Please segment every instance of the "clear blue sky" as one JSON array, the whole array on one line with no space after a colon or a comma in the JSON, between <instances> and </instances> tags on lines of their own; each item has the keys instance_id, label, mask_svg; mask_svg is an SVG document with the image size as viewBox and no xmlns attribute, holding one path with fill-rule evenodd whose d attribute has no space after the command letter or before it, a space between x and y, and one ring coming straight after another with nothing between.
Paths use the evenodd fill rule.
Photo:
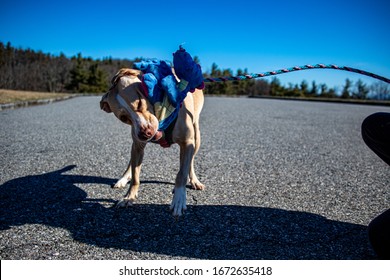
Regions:
<instances>
[{"instance_id":1,"label":"clear blue sky","mask_svg":"<svg viewBox=\"0 0 390 280\"><path fill-rule=\"evenodd\" d=\"M245 68L254 73L307 64L328 63L349 66L372 72L390 78L390 0L345 0L247 1L226 1L200 0L192 1L168 0L76 1L72 0L60 1L48 1L2 0L0 4L0 40L4 43L9 42L16 47L29 48L53 54L63 53L69 57L81 52L83 56L123 58L147 57L171 60L172 54L182 42L186 42L184 46L188 52L199 57L203 70L210 70L213 61L221 68L231 68L235 73L238 68ZM332 70L310 70L277 76L283 84L299 83L305 78L310 84L313 79L318 83L326 83L330 86L342 86L347 77L355 81L360 78L367 83L376 81L356 74Z\"/></svg>"}]
</instances>

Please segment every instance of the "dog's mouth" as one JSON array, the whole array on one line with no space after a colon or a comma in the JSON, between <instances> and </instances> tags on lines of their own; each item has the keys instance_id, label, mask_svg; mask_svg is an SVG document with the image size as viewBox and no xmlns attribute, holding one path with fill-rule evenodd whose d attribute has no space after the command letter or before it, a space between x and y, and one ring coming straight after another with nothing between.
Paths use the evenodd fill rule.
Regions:
<instances>
[{"instance_id":1,"label":"dog's mouth","mask_svg":"<svg viewBox=\"0 0 390 280\"><path fill-rule=\"evenodd\" d=\"M161 139L163 135L163 132L158 130L157 131L155 135L154 135L150 141L157 141Z\"/></svg>"}]
</instances>

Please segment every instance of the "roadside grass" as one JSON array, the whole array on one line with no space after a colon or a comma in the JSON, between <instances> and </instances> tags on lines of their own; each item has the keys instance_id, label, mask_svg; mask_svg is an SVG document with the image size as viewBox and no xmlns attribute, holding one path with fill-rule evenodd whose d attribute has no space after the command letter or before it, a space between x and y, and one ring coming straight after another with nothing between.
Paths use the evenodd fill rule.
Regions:
<instances>
[{"instance_id":1,"label":"roadside grass","mask_svg":"<svg viewBox=\"0 0 390 280\"><path fill-rule=\"evenodd\" d=\"M63 93L56 93L40 92L26 91L12 90L4 89L0 89L0 104L16 103L21 102L32 101L44 99L66 98L73 95L75 94Z\"/></svg>"}]
</instances>

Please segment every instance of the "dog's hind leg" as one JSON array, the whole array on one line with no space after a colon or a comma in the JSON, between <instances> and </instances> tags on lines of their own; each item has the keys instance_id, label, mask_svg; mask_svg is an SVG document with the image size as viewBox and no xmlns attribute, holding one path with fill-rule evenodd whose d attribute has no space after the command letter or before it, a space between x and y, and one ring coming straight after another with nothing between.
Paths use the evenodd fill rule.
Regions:
<instances>
[{"instance_id":1,"label":"dog's hind leg","mask_svg":"<svg viewBox=\"0 0 390 280\"><path fill-rule=\"evenodd\" d=\"M127 193L123 199L117 203L116 207L124 207L131 206L138 196L138 191L140 183L140 175L142 162L144 154L145 143L133 142L132 147L130 164L129 164L132 176L129 189Z\"/></svg>"},{"instance_id":2,"label":"dog's hind leg","mask_svg":"<svg viewBox=\"0 0 390 280\"><path fill-rule=\"evenodd\" d=\"M176 178L173 199L170 208L172 211L174 216L181 216L186 209L186 186L188 181L191 164L195 151L195 133L193 116L194 118L194 108L192 96L188 96L184 101L184 105L180 110L173 134L173 139L180 147L180 168Z\"/></svg>"},{"instance_id":3,"label":"dog's hind leg","mask_svg":"<svg viewBox=\"0 0 390 280\"><path fill-rule=\"evenodd\" d=\"M195 142L195 149L194 154L191 161L190 171L189 176L191 187L196 190L203 190L205 187L198 179L196 175L194 165L195 157L200 147L201 143L201 138L199 122L200 114L202 110L204 103L204 96L202 91L198 90L192 94L194 102L194 117L193 122Z\"/></svg>"},{"instance_id":4,"label":"dog's hind leg","mask_svg":"<svg viewBox=\"0 0 390 280\"><path fill-rule=\"evenodd\" d=\"M191 187L196 190L204 190L205 186L199 181L196 175L194 165L195 157L200 147L201 141L200 131L199 126L199 121L198 121L194 123L195 137L195 149L191 162L189 176Z\"/></svg>"}]
</instances>

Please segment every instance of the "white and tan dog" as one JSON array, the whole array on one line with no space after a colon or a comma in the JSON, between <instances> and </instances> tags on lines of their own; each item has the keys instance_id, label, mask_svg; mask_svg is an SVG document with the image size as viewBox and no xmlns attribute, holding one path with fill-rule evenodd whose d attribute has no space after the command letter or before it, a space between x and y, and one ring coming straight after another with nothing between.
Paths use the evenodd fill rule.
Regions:
<instances>
[{"instance_id":1,"label":"white and tan dog","mask_svg":"<svg viewBox=\"0 0 390 280\"><path fill-rule=\"evenodd\" d=\"M153 141L157 140L162 137L162 133L158 129L158 121L154 113L153 107L144 95L140 78L143 72L133 69L122 69L112 78L112 86L108 93L103 96L100 102L101 109L109 113L113 112L118 119L132 127L132 138L133 140L129 165L122 178L117 181L114 188L120 188L125 186L130 180L130 186L128 191L124 198L117 205L117 207L126 207L132 205L138 195L138 191L140 183L140 176L141 166L144 154L144 149L147 143ZM199 116L204 103L204 98L202 90L196 90L192 93L188 93L181 107L175 124L172 133L172 142L177 143L180 147L180 169L176 178L172 202L170 206L174 216L181 216L186 208L186 186L189 178L190 183L193 189L199 190L203 190L204 186L198 179L195 173L194 166L194 158L200 146L201 140L199 126Z\"/></svg>"}]
</instances>

